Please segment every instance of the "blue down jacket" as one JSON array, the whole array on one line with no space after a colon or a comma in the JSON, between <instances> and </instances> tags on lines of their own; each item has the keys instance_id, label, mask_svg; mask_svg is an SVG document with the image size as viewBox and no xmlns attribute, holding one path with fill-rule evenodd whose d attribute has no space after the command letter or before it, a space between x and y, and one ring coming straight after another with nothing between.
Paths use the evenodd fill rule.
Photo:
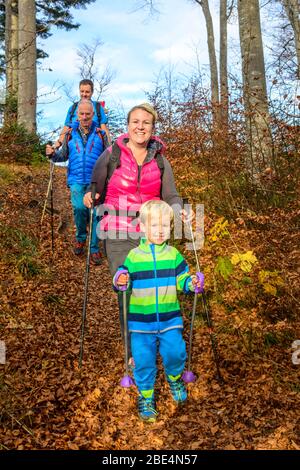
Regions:
<instances>
[{"instance_id":1,"label":"blue down jacket","mask_svg":"<svg viewBox=\"0 0 300 470\"><path fill-rule=\"evenodd\" d=\"M93 121L87 141L85 146L78 130L78 124L76 121L70 130L70 135L66 139L60 150L56 152L52 158L52 162L60 162L69 160L68 167L67 182L69 186L76 183L85 185L91 183L91 177L94 166L98 158L105 149L104 142L106 137L105 135L105 131L100 130Z\"/></svg>"}]
</instances>

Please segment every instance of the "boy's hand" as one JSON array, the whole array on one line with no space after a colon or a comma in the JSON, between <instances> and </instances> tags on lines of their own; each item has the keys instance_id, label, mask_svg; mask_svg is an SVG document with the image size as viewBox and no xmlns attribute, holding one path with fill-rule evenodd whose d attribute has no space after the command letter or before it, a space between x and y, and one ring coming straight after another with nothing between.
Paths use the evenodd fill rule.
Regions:
<instances>
[{"instance_id":1,"label":"boy's hand","mask_svg":"<svg viewBox=\"0 0 300 470\"><path fill-rule=\"evenodd\" d=\"M180 212L181 218L184 224L185 223L193 224L192 223L195 217L195 214L191 206L188 206L188 210L187 211L184 207ZM183 203L185 208L189 204L188 199L189 198L183 198Z\"/></svg>"},{"instance_id":2,"label":"boy's hand","mask_svg":"<svg viewBox=\"0 0 300 470\"><path fill-rule=\"evenodd\" d=\"M191 278L195 293L202 293L204 290L204 274L200 272L197 272L196 275L191 276Z\"/></svg>"},{"instance_id":3,"label":"boy's hand","mask_svg":"<svg viewBox=\"0 0 300 470\"><path fill-rule=\"evenodd\" d=\"M127 274L121 274L118 279L117 281L117 285L120 286L124 286L128 284L129 280L129 275Z\"/></svg>"},{"instance_id":4,"label":"boy's hand","mask_svg":"<svg viewBox=\"0 0 300 470\"><path fill-rule=\"evenodd\" d=\"M115 287L116 288L120 291L124 291L123 292L127 290L129 282L129 275L128 270L124 268L121 266L117 271L113 279L113 283Z\"/></svg>"},{"instance_id":5,"label":"boy's hand","mask_svg":"<svg viewBox=\"0 0 300 470\"><path fill-rule=\"evenodd\" d=\"M181 218L184 223L192 223L195 217L195 214L193 210L191 209L189 213L184 209L183 208L180 212L180 214Z\"/></svg>"}]
</instances>

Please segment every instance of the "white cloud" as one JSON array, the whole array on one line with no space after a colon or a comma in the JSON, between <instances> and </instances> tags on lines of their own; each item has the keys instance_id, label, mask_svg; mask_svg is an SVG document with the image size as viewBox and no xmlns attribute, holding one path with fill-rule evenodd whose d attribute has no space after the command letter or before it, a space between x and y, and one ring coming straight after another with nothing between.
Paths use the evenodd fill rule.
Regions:
<instances>
[{"instance_id":1,"label":"white cloud","mask_svg":"<svg viewBox=\"0 0 300 470\"><path fill-rule=\"evenodd\" d=\"M152 53L152 58L156 61L160 63L169 64L176 64L181 61L190 63L195 61L196 53L196 46L188 45L178 41L177 43L173 43L171 46L157 49ZM201 56L205 61L207 58L207 54L202 49ZM197 47L198 52L201 51Z\"/></svg>"},{"instance_id":2,"label":"white cloud","mask_svg":"<svg viewBox=\"0 0 300 470\"><path fill-rule=\"evenodd\" d=\"M119 83L113 83L110 88L110 92L111 94L116 93L121 94L119 95L130 93L136 93L141 91L146 90L151 86L150 82L144 81L146 82L137 82L131 83L133 82L123 83L125 82Z\"/></svg>"},{"instance_id":3,"label":"white cloud","mask_svg":"<svg viewBox=\"0 0 300 470\"><path fill-rule=\"evenodd\" d=\"M83 10L71 10L75 20L81 24L80 29L68 32L53 29L53 36L46 40L42 46L49 54L49 58L42 62L43 71L39 70L39 95L51 92L53 84L66 85L76 97L78 93L78 85L79 79L77 49L81 43L91 45L95 38L100 38L104 43L96 57L96 63L100 70L100 76L108 63L117 74L103 97L109 108L121 102L126 111L138 102L145 100L145 90L149 91L153 88L152 83L164 65L176 67L176 71L189 73L187 64L196 63L196 49L200 64L208 64L205 22L201 7L197 3L180 0L165 0L160 2L161 13L158 17L145 20L147 16L146 11L142 10L129 14L134 5L134 1L115 0L108 2L98 0ZM52 103L40 105L44 112L44 117L40 122L40 126L56 127L64 122L67 109L70 103L66 97L63 88L53 94L53 99L60 98ZM211 11L215 27L216 46L218 50L218 29L217 16L211 4ZM45 102L42 96L39 102ZM46 70L51 67L52 73Z\"/></svg>"},{"instance_id":4,"label":"white cloud","mask_svg":"<svg viewBox=\"0 0 300 470\"><path fill-rule=\"evenodd\" d=\"M48 68L52 70L51 74L52 74L56 77L63 77L66 79L72 79L77 72L77 58L76 49L70 38L70 40L58 41L53 41L51 45L52 51L49 58L46 59L43 63L43 68L47 69Z\"/></svg>"}]
</instances>

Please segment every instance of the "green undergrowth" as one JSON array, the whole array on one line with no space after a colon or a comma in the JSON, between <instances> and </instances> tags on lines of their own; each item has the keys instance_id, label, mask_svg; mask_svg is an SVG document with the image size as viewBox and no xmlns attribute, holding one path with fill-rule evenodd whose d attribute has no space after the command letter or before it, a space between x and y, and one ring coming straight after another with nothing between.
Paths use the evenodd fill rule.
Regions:
<instances>
[{"instance_id":1,"label":"green undergrowth","mask_svg":"<svg viewBox=\"0 0 300 470\"><path fill-rule=\"evenodd\" d=\"M5 125L0 130L0 144L2 149L1 156L1 160L4 162L30 164L38 164L46 160L45 153L45 144L42 143L40 137L35 133L28 132L24 127L13 121Z\"/></svg>"},{"instance_id":2,"label":"green undergrowth","mask_svg":"<svg viewBox=\"0 0 300 470\"><path fill-rule=\"evenodd\" d=\"M13 166L1 163L0 164L0 189L5 188L10 185L16 182L20 179L20 172L18 172L18 168L15 165Z\"/></svg>"},{"instance_id":3,"label":"green undergrowth","mask_svg":"<svg viewBox=\"0 0 300 470\"><path fill-rule=\"evenodd\" d=\"M18 272L25 278L31 278L41 273L42 269L41 265L38 259L38 241L21 230L17 228L5 225L0 222L0 239L2 248L0 258L3 262L11 266L15 267Z\"/></svg>"}]
</instances>

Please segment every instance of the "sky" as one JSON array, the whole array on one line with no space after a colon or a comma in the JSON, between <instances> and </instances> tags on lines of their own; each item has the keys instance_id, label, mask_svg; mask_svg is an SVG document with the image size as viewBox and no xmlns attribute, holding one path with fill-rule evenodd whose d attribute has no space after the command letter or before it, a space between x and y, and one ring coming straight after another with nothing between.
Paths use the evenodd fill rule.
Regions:
<instances>
[{"instance_id":1,"label":"sky","mask_svg":"<svg viewBox=\"0 0 300 470\"><path fill-rule=\"evenodd\" d=\"M146 100L145 90L149 91L153 89L153 84L159 74L171 67L179 74L191 75L197 57L202 69L208 71L208 60L206 30L205 23L201 7L190 0L160 0L159 5L160 14L150 18L146 10L134 10L138 0L98 0L83 10L71 10L75 20L81 24L80 29L67 32L53 28L51 37L38 43L50 56L42 61L38 70L38 110L41 114L38 119L38 129L40 133L46 133L63 125L67 110L71 103L65 91L66 87L74 97L78 97L78 83L81 78L78 69L79 60L76 51L82 44L92 45L94 39L99 39L104 43L99 50L96 61L100 74L108 65L115 75L105 95L101 97L110 109L123 108L126 113L133 106ZM213 5L218 3L213 1L210 6L215 28L216 44L218 43L218 14ZM236 34L233 27L229 27L232 31Z\"/></svg>"}]
</instances>

